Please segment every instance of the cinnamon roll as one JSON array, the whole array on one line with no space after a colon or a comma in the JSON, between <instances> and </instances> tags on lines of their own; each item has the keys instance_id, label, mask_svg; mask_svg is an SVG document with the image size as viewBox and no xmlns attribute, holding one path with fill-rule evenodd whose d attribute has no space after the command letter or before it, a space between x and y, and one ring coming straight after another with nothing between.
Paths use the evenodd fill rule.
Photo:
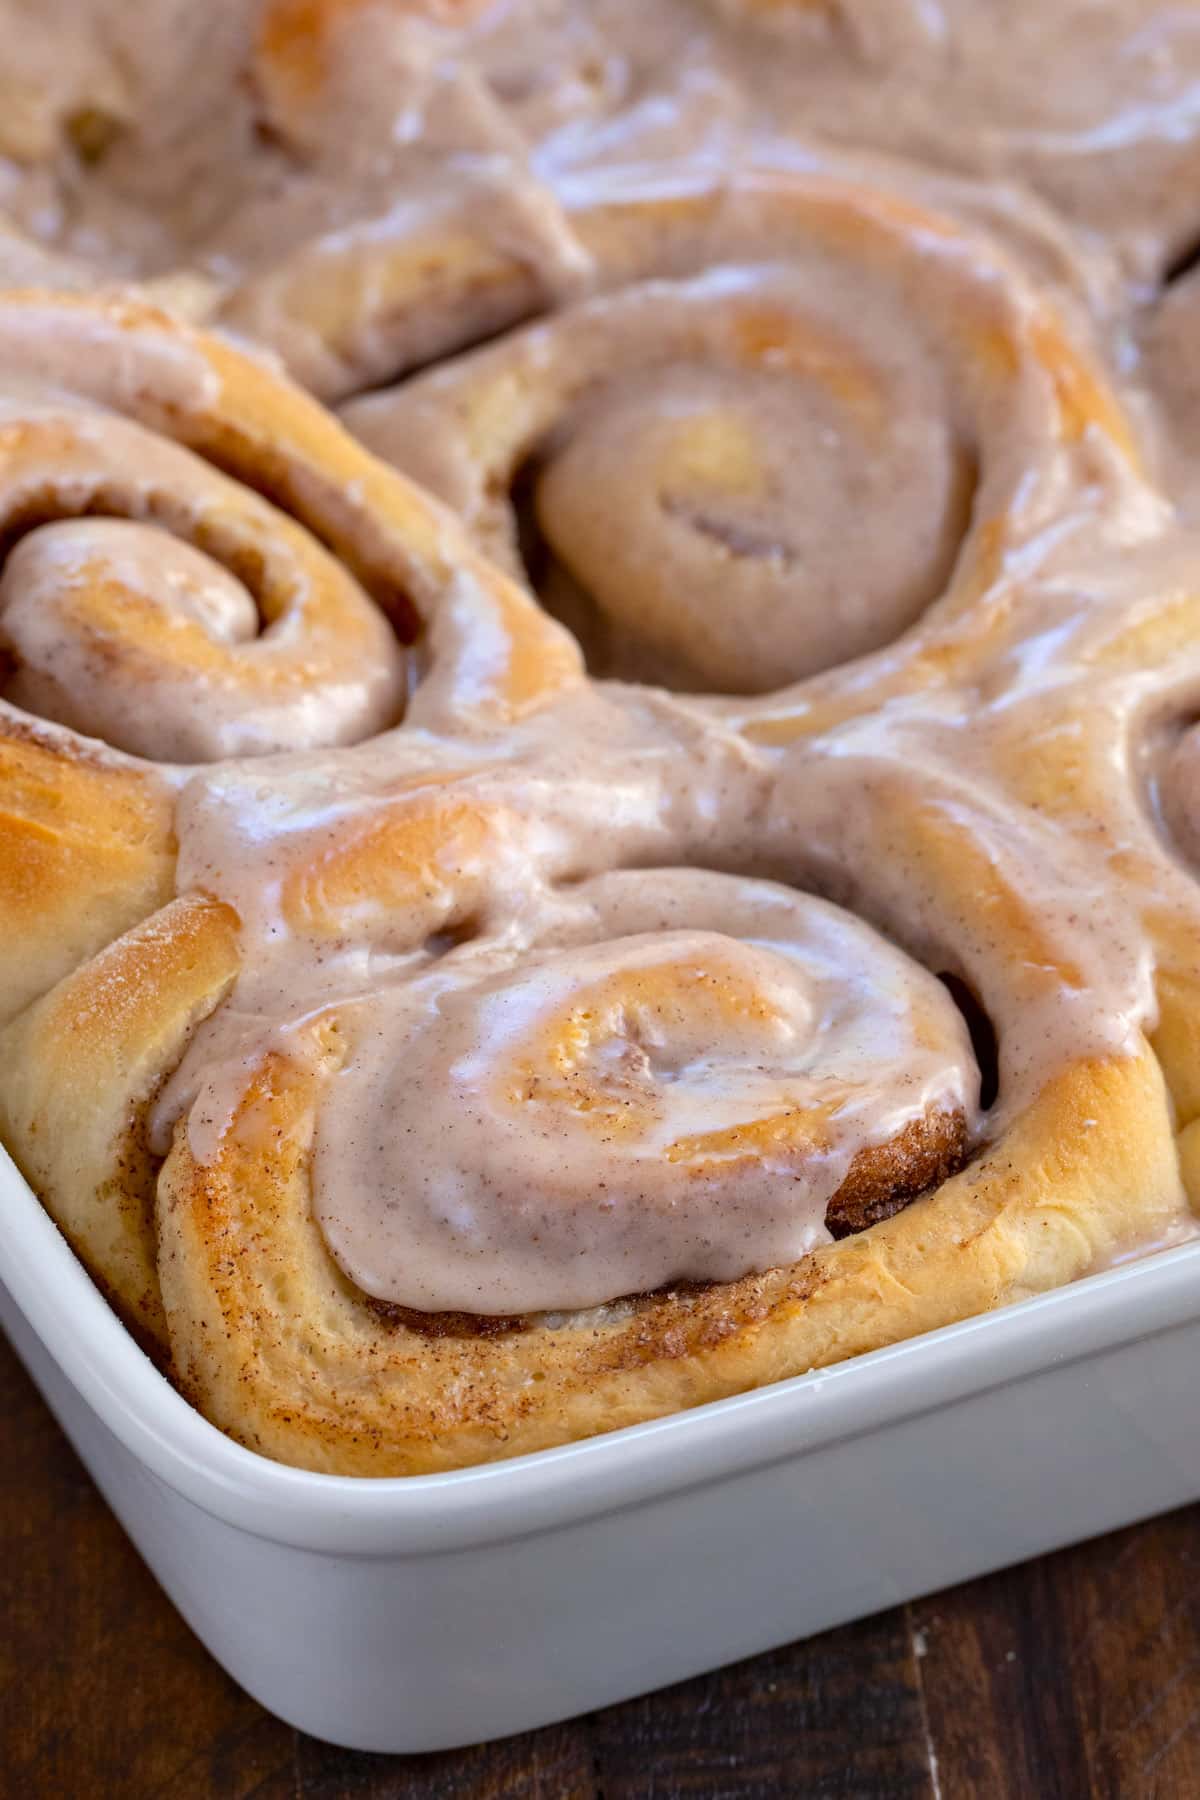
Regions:
<instances>
[{"instance_id":1,"label":"cinnamon roll","mask_svg":"<svg viewBox=\"0 0 1200 1800\"><path fill-rule=\"evenodd\" d=\"M840 909L770 884L691 870L607 874L523 907L523 919L420 958L371 991L318 1005L254 1044L215 1016L207 1047L165 1094L157 1130L180 1118L158 1188L159 1267L177 1378L208 1415L251 1446L304 1466L374 1474L419 1472L530 1450L732 1392L752 1381L824 1363L1082 1273L1144 1231L1156 1237L1182 1217L1163 1080L1143 1041L1044 1055L1051 991L1069 1019L1071 970L1038 973L1044 990L1004 1049L1005 1115L982 1119L975 1052L948 991L921 966ZM1010 891L980 896L992 934L1009 906L1018 968L1021 929L1039 926ZM961 900L979 871L965 861ZM934 875L926 844L911 859Z\"/></svg>"},{"instance_id":2,"label":"cinnamon roll","mask_svg":"<svg viewBox=\"0 0 1200 1800\"><path fill-rule=\"evenodd\" d=\"M594 671L722 692L763 692L891 643L935 604L952 613L986 586L1003 556L1042 527L1062 462L1137 461L1129 426L1115 400L1044 297L986 240L900 196L821 172L775 169L684 184L664 175L666 215L639 194L597 204L591 224L609 279L713 265L691 280L634 281L344 411L356 436L446 497L493 556L538 581L546 601L583 639Z\"/></svg>"},{"instance_id":3,"label":"cinnamon roll","mask_svg":"<svg viewBox=\"0 0 1200 1800\"><path fill-rule=\"evenodd\" d=\"M13 391L0 418L0 524L9 545L0 598L0 630L8 664L5 693L17 704L158 762L201 761L366 738L397 720L407 679L401 640L428 640L428 691L461 712L517 712L575 672L571 646L514 585L461 546L450 520L412 486L389 477L316 408L252 361L136 300L90 302L32 292L7 297L0 312L0 367L12 372Z\"/></svg>"}]
</instances>

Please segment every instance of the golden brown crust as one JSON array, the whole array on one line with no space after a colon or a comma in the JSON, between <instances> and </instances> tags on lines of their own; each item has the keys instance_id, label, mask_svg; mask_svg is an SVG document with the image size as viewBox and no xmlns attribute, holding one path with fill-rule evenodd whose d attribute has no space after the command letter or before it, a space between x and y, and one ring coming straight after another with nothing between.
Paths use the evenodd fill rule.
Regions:
<instances>
[{"instance_id":1,"label":"golden brown crust","mask_svg":"<svg viewBox=\"0 0 1200 1800\"><path fill-rule=\"evenodd\" d=\"M264 1065L211 1167L196 1164L181 1130L159 1186L160 1271L179 1385L217 1424L253 1448L307 1468L371 1475L429 1472L540 1449L678 1410L854 1355L1041 1291L1086 1272L1128 1238L1177 1215L1179 1189L1169 1110L1152 1053L1078 1065L1051 1083L995 1149L897 1216L788 1268L697 1291L673 1291L554 1323L543 1322L485 1337L419 1333L367 1303L336 1269L310 1212L307 1172L315 1107L341 1052L336 1028L327 1029L322 1070L272 1056Z\"/></svg>"},{"instance_id":2,"label":"golden brown crust","mask_svg":"<svg viewBox=\"0 0 1200 1800\"><path fill-rule=\"evenodd\" d=\"M177 899L77 969L0 1031L0 1134L23 1173L129 1323L158 1349L165 1347L165 1326L158 1289L153 1204L160 1158L153 1155L145 1136L147 1103L181 1056L195 1027L226 995L238 971L237 920L229 906L201 897Z\"/></svg>"},{"instance_id":3,"label":"golden brown crust","mask_svg":"<svg viewBox=\"0 0 1200 1800\"><path fill-rule=\"evenodd\" d=\"M155 771L105 756L101 748L0 707L0 1019L10 1016L84 959L171 897L174 872L173 797Z\"/></svg>"}]
</instances>

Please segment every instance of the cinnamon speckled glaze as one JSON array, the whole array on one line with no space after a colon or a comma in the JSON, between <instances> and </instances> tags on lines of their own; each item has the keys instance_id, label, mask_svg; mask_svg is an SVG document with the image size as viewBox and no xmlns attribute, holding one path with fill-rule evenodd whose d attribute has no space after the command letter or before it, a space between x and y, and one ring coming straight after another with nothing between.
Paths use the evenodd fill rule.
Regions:
<instances>
[{"instance_id":1,"label":"cinnamon speckled glaze","mask_svg":"<svg viewBox=\"0 0 1200 1800\"><path fill-rule=\"evenodd\" d=\"M1190 260L1200 227L1200 12L1189 5L743 0L284 0L42 6L0 4L0 383L0 1136L100 1286L186 1395L234 1438L290 1464L361 1475L437 1471L562 1443L822 1366L1191 1237L1200 1175L1200 318Z\"/></svg>"}]
</instances>

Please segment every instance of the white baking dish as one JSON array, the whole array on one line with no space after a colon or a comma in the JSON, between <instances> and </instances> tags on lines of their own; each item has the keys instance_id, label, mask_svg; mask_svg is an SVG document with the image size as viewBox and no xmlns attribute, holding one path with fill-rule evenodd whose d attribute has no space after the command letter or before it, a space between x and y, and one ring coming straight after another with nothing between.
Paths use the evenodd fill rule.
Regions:
<instances>
[{"instance_id":1,"label":"white baking dish","mask_svg":"<svg viewBox=\"0 0 1200 1800\"><path fill-rule=\"evenodd\" d=\"M807 1377L557 1451L443 1476L371 1481L313 1475L274 1464L233 1444L183 1402L134 1345L1 1151L0 1319L66 1431L140 1551L191 1626L238 1681L284 1720L339 1744L379 1751L424 1751L500 1736L612 1702L1200 1496L1200 1243L1188 1244L1017 1306Z\"/></svg>"}]
</instances>

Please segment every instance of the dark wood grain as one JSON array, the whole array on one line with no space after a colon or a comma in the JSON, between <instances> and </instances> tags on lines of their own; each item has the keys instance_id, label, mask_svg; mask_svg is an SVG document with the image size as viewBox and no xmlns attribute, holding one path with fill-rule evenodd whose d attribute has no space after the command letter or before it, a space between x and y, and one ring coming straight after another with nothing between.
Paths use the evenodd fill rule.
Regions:
<instances>
[{"instance_id":1,"label":"dark wood grain","mask_svg":"<svg viewBox=\"0 0 1200 1800\"><path fill-rule=\"evenodd\" d=\"M746 1800L758 1796L803 1796L807 1800L1009 1800L1195 1800L1200 1794L1200 1506L582 1719L499 1744L420 1759L348 1754L304 1737L270 1718L220 1671L178 1619L108 1513L11 1354L0 1340L0 1793L24 1800L109 1796L129 1800L528 1800Z\"/></svg>"}]
</instances>

